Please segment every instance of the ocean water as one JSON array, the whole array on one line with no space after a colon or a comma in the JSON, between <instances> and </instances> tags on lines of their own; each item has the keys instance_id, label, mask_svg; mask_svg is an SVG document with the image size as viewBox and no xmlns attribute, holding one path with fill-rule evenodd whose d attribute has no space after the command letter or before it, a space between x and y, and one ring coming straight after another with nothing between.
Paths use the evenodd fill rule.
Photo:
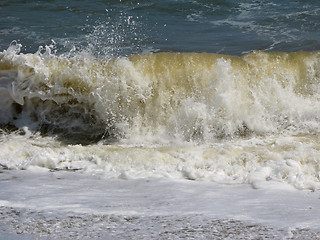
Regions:
<instances>
[{"instance_id":1,"label":"ocean water","mask_svg":"<svg viewBox=\"0 0 320 240\"><path fill-rule=\"evenodd\" d=\"M185 220L185 213L193 214L194 224L206 225L204 219L219 219L219 225L224 218L266 224L253 232L241 232L241 236L253 238L262 233L269 237L289 237L303 235L300 230L284 231L277 229L269 236L266 226L287 222L282 227L305 228L319 228L316 213L311 220L306 213L302 218L283 215L274 220L267 213L281 211L282 207L268 207L261 192L257 200L267 211L264 218L257 215L262 210L253 207L247 219L246 210L238 212L237 204L230 202L234 193L252 199L254 191L276 191L270 194L286 206L293 190L302 204L291 209L311 209L317 206L315 199L320 188L320 13L320 4L316 1L238 1L232 0L200 1L176 0L154 1L63 1L57 0L43 1L3 0L0 4L0 163L2 184L10 190L0 190L2 216L12 217L17 209L25 215L32 209L39 214L31 220L36 225L51 218L46 211L80 214L103 214L101 222L106 222L106 214L135 216L142 235L155 237L153 228L143 228L144 224L157 224L155 217L167 216L160 221L167 222ZM133 193L123 197L133 198L119 209L100 210L106 206L90 204L93 195L102 203L106 197L103 185L114 184L120 192L122 186L142 192L135 184L142 184L147 190L149 181L164 197L168 196L167 187L171 186L170 191L185 189L173 204L169 199L165 211L157 193L152 193L145 202ZM21 218L16 225L0 230L5 234L24 229L24 239L33 239L33 233L60 239L61 235L40 230L30 231ZM78 188L87 177L87 194L69 201L72 196L56 197L62 208L48 200L47 193L54 199L55 193L61 196L60 187L78 196L68 185ZM200 205L206 202L207 210L187 204L181 196L191 198L188 191L199 194L198 188L211 192L196 201ZM225 209L234 209L235 215L223 211L213 214L215 207L222 207L212 203L216 189L227 199ZM154 201L152 215L149 210L133 211L137 201L150 204L150 198ZM228 219L222 226L231 225L237 229L248 229L247 223L235 223ZM217 229L207 230L191 236L204 240ZM109 201L115 204L120 193L111 189ZM39 207L31 201L30 193L36 194L43 204ZM34 189L28 185L39 185L31 177L42 179L43 184ZM133 238L123 228L119 228L122 237ZM172 237L182 237L185 232L172 231ZM51 178L65 179L62 187ZM107 230L107 236L112 239L118 236ZM174 212L175 205L186 211ZM97 218L86 215L81 221ZM96 226L90 229L95 233L101 230ZM309 237L317 236L316 232L308 232ZM300 197L310 190L316 193ZM195 214L204 215L202 221ZM116 226L123 224L121 217ZM81 238L81 230L78 235L71 236Z\"/></svg>"}]
</instances>

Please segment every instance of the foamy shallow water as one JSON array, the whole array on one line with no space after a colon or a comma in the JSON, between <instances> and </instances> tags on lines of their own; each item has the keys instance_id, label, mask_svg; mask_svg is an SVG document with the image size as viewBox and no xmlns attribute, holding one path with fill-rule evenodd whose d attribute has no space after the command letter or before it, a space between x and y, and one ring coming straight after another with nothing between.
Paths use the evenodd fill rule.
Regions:
<instances>
[{"instance_id":1,"label":"foamy shallow water","mask_svg":"<svg viewBox=\"0 0 320 240\"><path fill-rule=\"evenodd\" d=\"M56 138L33 135L12 133L2 135L0 148L1 166L7 169L32 169L39 166L45 171L51 170L55 171L64 170L75 171L98 176L104 179L125 179L156 178L160 177L178 180L184 179L213 182L227 184L250 184L254 188L271 188L278 183L288 184L297 189L319 190L319 162L318 137L314 135L282 136L257 137L246 139L237 139L219 142L209 145L198 145L183 143L179 145L147 144L118 143L109 145L102 142L97 144L83 145L79 144L75 145L60 143Z\"/></svg>"},{"instance_id":2,"label":"foamy shallow water","mask_svg":"<svg viewBox=\"0 0 320 240\"><path fill-rule=\"evenodd\" d=\"M48 173L38 168L34 168L26 171L14 171L2 170L0 177L1 193L0 206L1 210L0 221L0 236L15 239L67 239L169 239L189 238L206 239L242 239L270 238L277 239L317 239L320 230L319 217L319 192L299 191L285 184L278 184L277 188L253 190L249 185L221 185L214 183L183 180L174 180L154 178L133 180L105 179L95 176L70 172L55 171Z\"/></svg>"}]
</instances>

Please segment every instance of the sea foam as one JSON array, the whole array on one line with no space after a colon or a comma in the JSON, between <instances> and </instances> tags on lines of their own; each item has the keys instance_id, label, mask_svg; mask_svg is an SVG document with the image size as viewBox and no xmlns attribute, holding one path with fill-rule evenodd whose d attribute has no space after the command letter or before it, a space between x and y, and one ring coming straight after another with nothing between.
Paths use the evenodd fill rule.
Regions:
<instances>
[{"instance_id":1,"label":"sea foam","mask_svg":"<svg viewBox=\"0 0 320 240\"><path fill-rule=\"evenodd\" d=\"M21 54L17 44L0 54L1 97L1 122L2 126L1 163L4 167L26 169L31 166L39 166L51 169L79 170L111 177L129 178L154 177L186 178L193 180L205 180L226 183L250 183L257 187L269 181L286 182L298 188L309 188L314 189L319 188L318 137L320 105L318 84L320 73L318 52L275 53L255 52L242 56L233 56L203 53L162 53L135 55L125 57L98 59L88 54L79 54L73 57L57 56L48 49L32 54Z\"/></svg>"}]
</instances>

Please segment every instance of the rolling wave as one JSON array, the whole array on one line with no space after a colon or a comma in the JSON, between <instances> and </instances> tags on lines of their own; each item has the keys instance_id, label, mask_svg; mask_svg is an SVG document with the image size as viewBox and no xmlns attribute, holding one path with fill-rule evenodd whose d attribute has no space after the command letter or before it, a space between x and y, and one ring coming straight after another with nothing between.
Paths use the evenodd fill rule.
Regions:
<instances>
[{"instance_id":1,"label":"rolling wave","mask_svg":"<svg viewBox=\"0 0 320 240\"><path fill-rule=\"evenodd\" d=\"M80 53L73 57L57 56L47 47L46 51L29 54L20 53L20 45L14 45L0 53L0 90L1 94L0 123L4 126L19 128L26 126L33 131L39 131L45 134L56 134L90 139L97 141L101 139L126 139L149 136L195 142L210 142L220 138L241 137L288 131L296 134L303 133L317 132L320 126L319 116L320 112L319 90L320 70L320 52L270 53L256 51L242 56L234 56L204 53L167 53L141 54L124 57L99 59L84 53Z\"/></svg>"}]
</instances>

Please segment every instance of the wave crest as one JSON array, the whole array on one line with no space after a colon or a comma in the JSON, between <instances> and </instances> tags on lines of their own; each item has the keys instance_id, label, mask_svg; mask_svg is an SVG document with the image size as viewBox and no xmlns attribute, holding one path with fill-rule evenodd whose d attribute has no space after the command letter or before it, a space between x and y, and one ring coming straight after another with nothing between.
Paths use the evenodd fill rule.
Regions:
<instances>
[{"instance_id":1,"label":"wave crest","mask_svg":"<svg viewBox=\"0 0 320 240\"><path fill-rule=\"evenodd\" d=\"M14 45L0 54L0 85L1 99L0 120L1 124L11 124L19 128L27 125L30 129L49 133L87 137L95 139L105 138L150 139L180 139L184 141L208 142L227 137L241 137L253 134L264 134L284 131L307 132L317 131L319 127L320 104L319 100L320 52L273 53L255 52L242 56L233 56L203 53L158 53L106 59L98 59L86 54L79 54L73 57L58 56L50 52L50 48L41 53L29 54L19 53L19 45Z\"/></svg>"}]
</instances>

